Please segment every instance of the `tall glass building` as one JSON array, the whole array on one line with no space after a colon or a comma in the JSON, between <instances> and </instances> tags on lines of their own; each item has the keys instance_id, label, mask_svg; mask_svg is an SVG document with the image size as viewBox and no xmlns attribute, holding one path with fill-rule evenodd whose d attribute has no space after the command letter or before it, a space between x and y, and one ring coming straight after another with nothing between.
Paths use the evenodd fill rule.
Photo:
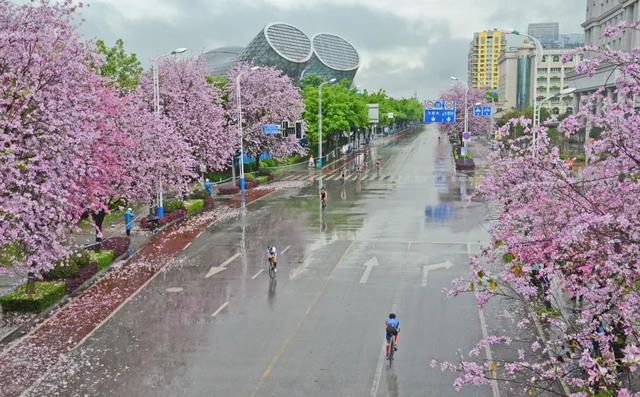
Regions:
<instances>
[{"instance_id":1,"label":"tall glass building","mask_svg":"<svg viewBox=\"0 0 640 397\"><path fill-rule=\"evenodd\" d=\"M273 23L266 26L248 45L239 56L238 60L241 62L253 63L257 65L275 67L281 70L291 78L296 80L305 67L312 55L311 41L302 31L292 25L281 23Z\"/></svg>"},{"instance_id":2,"label":"tall glass building","mask_svg":"<svg viewBox=\"0 0 640 397\"><path fill-rule=\"evenodd\" d=\"M209 67L209 71L211 75L224 75L237 61L239 56L243 50L243 47L222 47L217 49L211 50L204 53L201 56L202 61Z\"/></svg>"},{"instance_id":3,"label":"tall glass building","mask_svg":"<svg viewBox=\"0 0 640 397\"><path fill-rule=\"evenodd\" d=\"M281 70L297 84L303 76L317 75L327 80L332 79L353 81L360 64L360 57L355 48L345 39L334 34L326 33L315 34L312 39L299 29L286 23L272 23L265 26L251 41L245 48L235 47L225 47L209 51L202 55L202 59L209 67L211 75L222 75L234 65L239 62L251 63L256 65L274 67Z\"/></svg>"},{"instance_id":4,"label":"tall glass building","mask_svg":"<svg viewBox=\"0 0 640 397\"><path fill-rule=\"evenodd\" d=\"M320 76L326 80L334 78L338 80L353 80L360 64L360 59L358 53L351 44L341 37L333 34L325 33L313 35L312 40L313 54L305 69L305 74L309 75L311 74Z\"/></svg>"}]
</instances>

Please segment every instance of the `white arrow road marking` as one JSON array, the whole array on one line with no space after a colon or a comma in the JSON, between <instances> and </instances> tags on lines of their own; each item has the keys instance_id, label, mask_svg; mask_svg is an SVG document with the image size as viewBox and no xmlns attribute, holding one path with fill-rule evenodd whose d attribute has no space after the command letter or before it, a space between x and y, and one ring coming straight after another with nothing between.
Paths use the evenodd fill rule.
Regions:
<instances>
[{"instance_id":1,"label":"white arrow road marking","mask_svg":"<svg viewBox=\"0 0 640 397\"><path fill-rule=\"evenodd\" d=\"M378 261L376 257L374 257L370 259L364 264L365 268L364 272L360 280L361 285L362 284L366 283L371 273L373 267L379 265Z\"/></svg>"},{"instance_id":2,"label":"white arrow road marking","mask_svg":"<svg viewBox=\"0 0 640 397\"><path fill-rule=\"evenodd\" d=\"M425 265L423 266L422 277L422 287L426 287L427 283L428 277L429 272L433 270L444 269L449 269L455 265L452 262L448 261L440 263L429 265Z\"/></svg>"},{"instance_id":3,"label":"white arrow road marking","mask_svg":"<svg viewBox=\"0 0 640 397\"><path fill-rule=\"evenodd\" d=\"M212 314L212 317L216 317L229 303L230 302L226 301Z\"/></svg>"},{"instance_id":4,"label":"white arrow road marking","mask_svg":"<svg viewBox=\"0 0 640 397\"><path fill-rule=\"evenodd\" d=\"M226 266L238 257L240 256L240 253L235 254L220 265L211 267L211 268L205 277L206 278L208 278L216 274L225 270L226 270Z\"/></svg>"}]
</instances>

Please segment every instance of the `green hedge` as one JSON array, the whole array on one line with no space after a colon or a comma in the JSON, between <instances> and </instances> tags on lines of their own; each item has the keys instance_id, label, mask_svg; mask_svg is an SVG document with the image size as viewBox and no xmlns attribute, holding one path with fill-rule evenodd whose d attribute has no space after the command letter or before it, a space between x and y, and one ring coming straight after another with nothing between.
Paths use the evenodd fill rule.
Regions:
<instances>
[{"instance_id":1,"label":"green hedge","mask_svg":"<svg viewBox=\"0 0 640 397\"><path fill-rule=\"evenodd\" d=\"M0 304L5 312L13 311L38 313L50 306L62 298L65 293L65 282L36 282L34 288L34 294L26 294L26 284L21 285L13 291L5 295L0 297Z\"/></svg>"},{"instance_id":2,"label":"green hedge","mask_svg":"<svg viewBox=\"0 0 640 397\"><path fill-rule=\"evenodd\" d=\"M253 173L249 173L245 174L245 181L255 181L256 177Z\"/></svg>"},{"instance_id":3,"label":"green hedge","mask_svg":"<svg viewBox=\"0 0 640 397\"><path fill-rule=\"evenodd\" d=\"M78 249L72 253L69 257L62 261L55 264L52 270L46 273L46 278L51 279L62 279L71 278L75 276L80 268L89 265L92 260L92 256L91 251L83 249Z\"/></svg>"},{"instance_id":4,"label":"green hedge","mask_svg":"<svg viewBox=\"0 0 640 397\"><path fill-rule=\"evenodd\" d=\"M256 178L256 182L260 185L263 185L268 183L269 181L269 177L265 175L266 176L260 176Z\"/></svg>"},{"instance_id":5,"label":"green hedge","mask_svg":"<svg viewBox=\"0 0 640 397\"><path fill-rule=\"evenodd\" d=\"M203 208L204 204L204 200L202 199L196 199L192 200L184 201L184 205L188 213L193 213Z\"/></svg>"},{"instance_id":6,"label":"green hedge","mask_svg":"<svg viewBox=\"0 0 640 397\"><path fill-rule=\"evenodd\" d=\"M163 203L163 208L165 213L168 213L177 210L181 209L185 209L184 202L180 200L176 199L165 199Z\"/></svg>"},{"instance_id":7,"label":"green hedge","mask_svg":"<svg viewBox=\"0 0 640 397\"><path fill-rule=\"evenodd\" d=\"M103 251L93 253L93 258L96 263L99 271L109 266L113 262L114 258L114 251L110 250L101 250Z\"/></svg>"}]
</instances>

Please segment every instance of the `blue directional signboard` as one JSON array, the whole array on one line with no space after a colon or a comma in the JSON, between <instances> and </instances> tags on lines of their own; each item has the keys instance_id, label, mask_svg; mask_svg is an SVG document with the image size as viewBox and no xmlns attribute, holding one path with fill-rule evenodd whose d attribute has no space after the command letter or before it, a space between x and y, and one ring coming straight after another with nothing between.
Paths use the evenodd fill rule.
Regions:
<instances>
[{"instance_id":1,"label":"blue directional signboard","mask_svg":"<svg viewBox=\"0 0 640 397\"><path fill-rule=\"evenodd\" d=\"M491 106L475 106L474 109L473 115L476 117L482 117L486 118L487 117L491 117L492 113L492 109Z\"/></svg>"},{"instance_id":2,"label":"blue directional signboard","mask_svg":"<svg viewBox=\"0 0 640 397\"><path fill-rule=\"evenodd\" d=\"M263 125L262 126L262 131L264 135L276 135L280 133L280 128L282 127L278 124L265 124Z\"/></svg>"},{"instance_id":3,"label":"blue directional signboard","mask_svg":"<svg viewBox=\"0 0 640 397\"><path fill-rule=\"evenodd\" d=\"M425 102L423 122L426 123L440 123L451 124L456 122L456 105L455 101L433 100L429 100Z\"/></svg>"}]
</instances>

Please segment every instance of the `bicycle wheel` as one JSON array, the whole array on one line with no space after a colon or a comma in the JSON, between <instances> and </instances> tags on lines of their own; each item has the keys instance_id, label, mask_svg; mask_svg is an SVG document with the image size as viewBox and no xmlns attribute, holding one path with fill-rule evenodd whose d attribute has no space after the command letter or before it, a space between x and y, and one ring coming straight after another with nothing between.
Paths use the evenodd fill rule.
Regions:
<instances>
[{"instance_id":1,"label":"bicycle wheel","mask_svg":"<svg viewBox=\"0 0 640 397\"><path fill-rule=\"evenodd\" d=\"M392 367L392 363L394 359L395 347L395 338L392 336L389 343L389 365L390 369Z\"/></svg>"}]
</instances>

